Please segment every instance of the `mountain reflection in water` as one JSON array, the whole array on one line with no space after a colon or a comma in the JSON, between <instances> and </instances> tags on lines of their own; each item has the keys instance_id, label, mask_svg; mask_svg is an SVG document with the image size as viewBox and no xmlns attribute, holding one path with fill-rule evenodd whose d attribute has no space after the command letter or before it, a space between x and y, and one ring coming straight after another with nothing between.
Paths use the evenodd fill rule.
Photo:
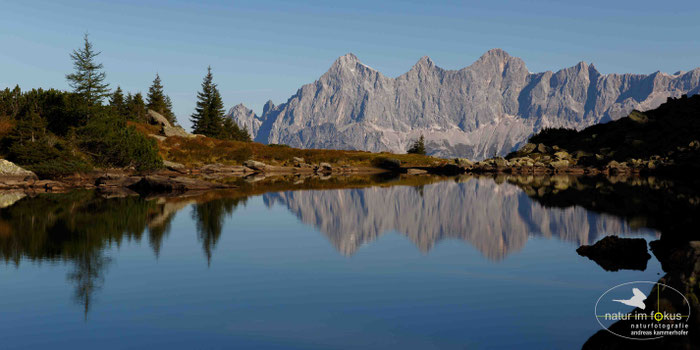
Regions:
<instances>
[{"instance_id":1,"label":"mountain reflection in water","mask_svg":"<svg viewBox=\"0 0 700 350\"><path fill-rule=\"evenodd\" d=\"M157 260L161 254L178 212L189 209L205 265L210 265L228 218L254 196L259 196L268 208L284 208L306 225L320 231L340 254L349 256L386 233L394 232L406 237L423 253L427 253L442 239L462 240L475 248L489 261L498 262L525 247L529 239L539 237L570 242L572 254L577 245L592 243L606 235L644 235L653 240L664 234L653 253L675 250L665 237L692 240L683 229L697 217L697 195L688 188L650 179L502 176L495 178L437 178L433 177L352 179L315 182L273 181L242 184L239 190L172 197L140 197L108 198L95 191L79 191L63 194L41 194L33 197L15 193L0 195L0 257L9 265L19 266L27 262L62 262L71 265L65 278L74 288L74 300L83 306L86 317L115 259L105 252L129 242L147 243ZM694 296L692 280L697 274L697 253L688 253L693 259L677 269L684 273L670 272L679 263L668 259L670 253L658 257L668 275L661 279ZM598 344L598 338L610 343L603 330L590 340L588 345ZM678 251L689 251L683 246Z\"/></svg>"}]
</instances>

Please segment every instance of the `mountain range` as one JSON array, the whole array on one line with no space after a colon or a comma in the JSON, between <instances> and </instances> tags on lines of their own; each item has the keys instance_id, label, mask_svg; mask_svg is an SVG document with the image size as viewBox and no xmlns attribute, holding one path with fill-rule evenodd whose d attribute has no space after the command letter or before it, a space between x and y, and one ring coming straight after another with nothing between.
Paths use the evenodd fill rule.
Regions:
<instances>
[{"instance_id":1,"label":"mountain range","mask_svg":"<svg viewBox=\"0 0 700 350\"><path fill-rule=\"evenodd\" d=\"M687 72L640 74L601 74L594 65L583 62L556 72L530 73L522 59L511 56L501 49L493 49L483 54L474 64L459 70L446 70L436 66L430 58L424 56L405 74L391 78L364 64L354 54L347 54L337 59L326 73L313 83L302 86L287 102L277 105L268 100L260 116L241 104L230 109L226 116L248 129L256 142L282 144L303 148L350 149L402 153L421 135L425 136L428 153L444 157L463 157L478 159L505 154L521 146L532 134L546 127L580 128L621 118L635 109L643 111L656 108L668 98L700 93L700 67Z\"/></svg>"}]
</instances>

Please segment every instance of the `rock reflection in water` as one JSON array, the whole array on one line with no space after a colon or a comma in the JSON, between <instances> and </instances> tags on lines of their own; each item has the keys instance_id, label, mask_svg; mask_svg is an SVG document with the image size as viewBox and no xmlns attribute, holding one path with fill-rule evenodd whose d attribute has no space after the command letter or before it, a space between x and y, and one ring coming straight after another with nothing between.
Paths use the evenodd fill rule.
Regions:
<instances>
[{"instance_id":1,"label":"rock reflection in water","mask_svg":"<svg viewBox=\"0 0 700 350\"><path fill-rule=\"evenodd\" d=\"M489 178L464 178L454 181L448 181L417 187L400 186L342 190L312 191L293 191L263 194L267 205L281 204L285 206L305 223L315 227L326 235L339 252L345 255L352 255L363 245L388 232L396 231L408 237L421 251L426 252L442 239L454 238L467 241L490 259L500 260L510 253L521 249L531 235L557 238L579 244L588 244L607 234L653 233L649 230L631 228L624 220L611 215L593 213L581 207L548 208L530 199L527 194L517 187L508 183L497 183Z\"/></svg>"}]
</instances>

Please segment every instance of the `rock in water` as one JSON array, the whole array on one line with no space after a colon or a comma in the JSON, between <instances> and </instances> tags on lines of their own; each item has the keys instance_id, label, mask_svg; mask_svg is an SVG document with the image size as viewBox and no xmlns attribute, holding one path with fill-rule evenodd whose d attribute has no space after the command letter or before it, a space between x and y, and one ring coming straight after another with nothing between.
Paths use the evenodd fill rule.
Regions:
<instances>
[{"instance_id":1,"label":"rock in water","mask_svg":"<svg viewBox=\"0 0 700 350\"><path fill-rule=\"evenodd\" d=\"M621 269L636 270L646 270L647 263L651 256L648 252L646 241L644 239L620 238L616 236L608 236L592 245L584 245L575 250L579 255L587 257L595 262L607 271L617 271Z\"/></svg>"},{"instance_id":2,"label":"rock in water","mask_svg":"<svg viewBox=\"0 0 700 350\"><path fill-rule=\"evenodd\" d=\"M530 73L522 60L499 49L494 49L487 52L473 64L460 70L446 70L437 66L427 57L423 57L406 73L396 78L388 77L362 63L351 53L337 59L326 73L313 83L302 86L287 102L277 106L268 101L260 117L241 104L230 109L227 115L242 127L246 127L257 142L283 144L304 148L349 149L403 153L422 133L426 138L426 147L429 154L452 158L463 157L478 160L498 155L504 155L525 143L529 136L545 127L563 127L580 129L601 122L619 119L635 109L644 111L655 108L671 97L696 93L700 84L700 67L676 76L658 72L650 75L624 74L600 74L594 66L583 63L556 72Z\"/></svg>"}]
</instances>

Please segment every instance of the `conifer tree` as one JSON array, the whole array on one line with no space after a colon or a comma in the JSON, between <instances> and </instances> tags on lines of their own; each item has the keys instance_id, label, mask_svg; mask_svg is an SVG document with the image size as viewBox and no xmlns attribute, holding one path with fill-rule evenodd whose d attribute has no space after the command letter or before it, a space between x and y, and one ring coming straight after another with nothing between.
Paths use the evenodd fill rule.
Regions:
<instances>
[{"instance_id":1,"label":"conifer tree","mask_svg":"<svg viewBox=\"0 0 700 350\"><path fill-rule=\"evenodd\" d=\"M250 136L246 128L241 129L233 120L232 118L228 118L224 117L223 120L221 133L219 138L223 139L239 141L250 142L251 140Z\"/></svg>"},{"instance_id":2,"label":"conifer tree","mask_svg":"<svg viewBox=\"0 0 700 350\"><path fill-rule=\"evenodd\" d=\"M194 133L201 134L211 137L220 137L222 133L224 108L222 99L216 84L213 83L213 76L211 71L211 67L208 67L208 71L201 85L203 90L197 94L198 101L196 105L195 112L191 117Z\"/></svg>"},{"instance_id":3,"label":"conifer tree","mask_svg":"<svg viewBox=\"0 0 700 350\"><path fill-rule=\"evenodd\" d=\"M152 83L149 89L146 99L148 108L157 112L163 114L166 106L165 103L165 96L163 92L163 87L158 73Z\"/></svg>"},{"instance_id":4,"label":"conifer tree","mask_svg":"<svg viewBox=\"0 0 700 350\"><path fill-rule=\"evenodd\" d=\"M122 89L118 86L114 93L110 97L109 103L112 110L115 114L122 117L126 117L128 115L127 102L125 101Z\"/></svg>"},{"instance_id":5,"label":"conifer tree","mask_svg":"<svg viewBox=\"0 0 700 350\"><path fill-rule=\"evenodd\" d=\"M166 108L165 113L166 118L174 125L177 124L177 119L173 111L172 110L172 102L169 96L165 95L165 104Z\"/></svg>"},{"instance_id":6,"label":"conifer tree","mask_svg":"<svg viewBox=\"0 0 700 350\"><path fill-rule=\"evenodd\" d=\"M129 94L127 97L128 104L127 105L128 115L129 119L141 122L145 122L146 118L147 111L146 104L145 104L141 93L140 92L133 95Z\"/></svg>"},{"instance_id":7,"label":"conifer tree","mask_svg":"<svg viewBox=\"0 0 700 350\"><path fill-rule=\"evenodd\" d=\"M70 56L73 62L75 72L67 75L66 78L74 91L82 97L87 107L92 107L101 103L103 98L109 95L109 84L105 83L106 74L102 71L103 65L94 61L100 53L93 50L92 44L88 39L87 32L84 36L84 46L80 49L74 50Z\"/></svg>"},{"instance_id":8,"label":"conifer tree","mask_svg":"<svg viewBox=\"0 0 700 350\"><path fill-rule=\"evenodd\" d=\"M419 139L413 143L413 145L408 149L407 153L412 154L418 154L425 155L426 153L425 144L425 140L423 135L421 135Z\"/></svg>"}]
</instances>

